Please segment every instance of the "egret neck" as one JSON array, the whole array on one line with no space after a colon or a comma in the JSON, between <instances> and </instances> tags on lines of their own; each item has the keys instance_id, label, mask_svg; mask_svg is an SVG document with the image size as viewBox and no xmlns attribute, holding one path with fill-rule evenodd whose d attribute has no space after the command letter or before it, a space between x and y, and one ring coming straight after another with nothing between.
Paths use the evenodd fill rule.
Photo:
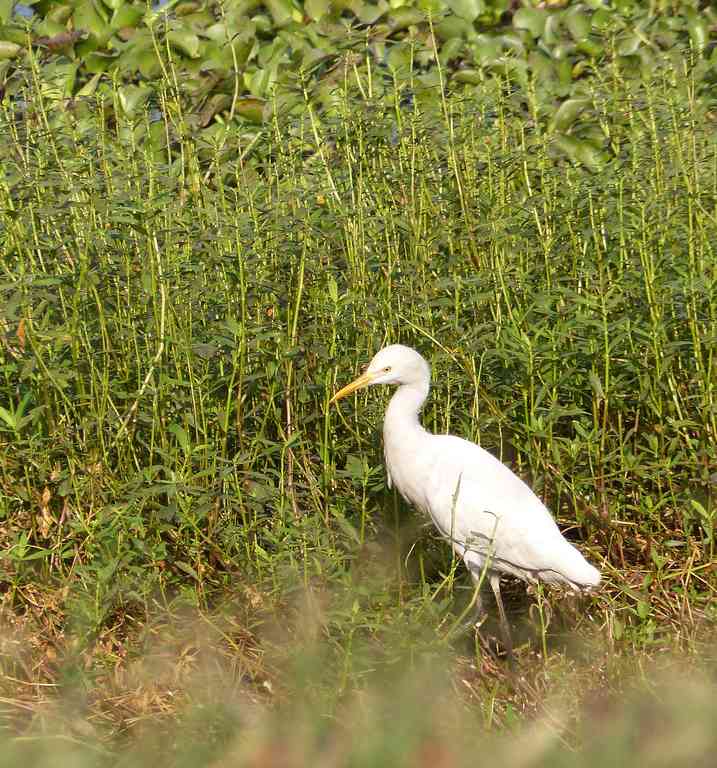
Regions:
<instances>
[{"instance_id":1,"label":"egret neck","mask_svg":"<svg viewBox=\"0 0 717 768\"><path fill-rule=\"evenodd\" d=\"M390 488L395 484L400 493L421 508L425 509L425 501L417 490L413 488L410 479L420 467L415 466L423 454L417 450L429 435L420 422L419 414L428 396L430 387L430 372L426 370L425 375L400 385L392 397L385 413L383 431L385 461L388 472L388 484Z\"/></svg>"}]
</instances>

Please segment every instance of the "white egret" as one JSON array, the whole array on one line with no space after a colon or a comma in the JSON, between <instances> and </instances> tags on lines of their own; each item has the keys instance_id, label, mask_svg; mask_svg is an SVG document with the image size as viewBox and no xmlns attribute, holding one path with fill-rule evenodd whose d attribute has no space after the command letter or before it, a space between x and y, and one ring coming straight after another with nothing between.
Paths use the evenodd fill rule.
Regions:
<instances>
[{"instance_id":1,"label":"white egret","mask_svg":"<svg viewBox=\"0 0 717 768\"><path fill-rule=\"evenodd\" d=\"M495 596L508 654L512 656L512 642L500 592L500 577L504 574L515 576L527 582L561 583L577 590L587 590L600 584L600 574L561 533L547 508L524 482L490 453L473 443L453 435L433 435L422 427L418 416L430 389L430 366L417 351L402 345L389 345L376 354L363 374L334 394L332 403L364 387L380 384L399 385L386 410L383 427L384 451L389 487L395 486L404 499L429 515L440 533L463 560L477 586L487 576Z\"/></svg>"}]
</instances>

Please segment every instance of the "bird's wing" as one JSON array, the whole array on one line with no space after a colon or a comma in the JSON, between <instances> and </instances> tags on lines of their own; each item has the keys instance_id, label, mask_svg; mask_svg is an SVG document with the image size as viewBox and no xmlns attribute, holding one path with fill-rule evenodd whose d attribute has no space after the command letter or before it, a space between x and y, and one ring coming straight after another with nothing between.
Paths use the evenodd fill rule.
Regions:
<instances>
[{"instance_id":1,"label":"bird's wing","mask_svg":"<svg viewBox=\"0 0 717 768\"><path fill-rule=\"evenodd\" d=\"M442 534L459 546L491 559L498 569L532 580L531 573L552 581L545 573L567 571L565 577L569 579L577 564L575 557L584 562L582 556L563 537L548 510L527 485L491 454L474 444L455 436L432 436L431 465L425 476L425 495L431 516Z\"/></svg>"}]
</instances>

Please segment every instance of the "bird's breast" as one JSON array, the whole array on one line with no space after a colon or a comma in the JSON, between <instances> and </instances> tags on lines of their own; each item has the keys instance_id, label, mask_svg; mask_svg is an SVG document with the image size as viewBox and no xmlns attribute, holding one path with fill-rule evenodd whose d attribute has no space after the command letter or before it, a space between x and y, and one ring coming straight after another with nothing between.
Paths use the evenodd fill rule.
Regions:
<instances>
[{"instance_id":1,"label":"bird's breast","mask_svg":"<svg viewBox=\"0 0 717 768\"><path fill-rule=\"evenodd\" d=\"M426 457L417 447L413 446L407 441L400 445L394 440L385 441L384 453L387 472L393 485L407 502L413 505L423 512L428 513L430 509L426 493L426 479L430 469L426 464Z\"/></svg>"}]
</instances>

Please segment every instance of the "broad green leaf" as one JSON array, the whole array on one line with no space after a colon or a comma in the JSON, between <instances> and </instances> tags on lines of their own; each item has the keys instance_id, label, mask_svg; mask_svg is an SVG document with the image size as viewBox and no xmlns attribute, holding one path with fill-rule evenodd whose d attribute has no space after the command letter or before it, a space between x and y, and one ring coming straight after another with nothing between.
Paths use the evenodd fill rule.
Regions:
<instances>
[{"instance_id":1,"label":"broad green leaf","mask_svg":"<svg viewBox=\"0 0 717 768\"><path fill-rule=\"evenodd\" d=\"M11 41L1 40L0 43L0 60L6 60L15 58L24 48L20 45Z\"/></svg>"},{"instance_id":2,"label":"broad green leaf","mask_svg":"<svg viewBox=\"0 0 717 768\"><path fill-rule=\"evenodd\" d=\"M121 86L118 90L118 94L120 105L124 113L130 117L134 116L141 107L145 104L147 100L154 91L150 86L139 86L130 84L130 85Z\"/></svg>"},{"instance_id":3,"label":"broad green leaf","mask_svg":"<svg viewBox=\"0 0 717 768\"><path fill-rule=\"evenodd\" d=\"M252 123L259 124L263 122L266 103L263 99L251 97L244 97L237 100L235 104L235 114Z\"/></svg>"},{"instance_id":4,"label":"broad green leaf","mask_svg":"<svg viewBox=\"0 0 717 768\"><path fill-rule=\"evenodd\" d=\"M107 20L98 11L94 3L89 0L85 0L75 8L72 17L75 29L79 31L85 31L95 37L100 44L104 44L109 38L112 32Z\"/></svg>"},{"instance_id":5,"label":"broad green leaf","mask_svg":"<svg viewBox=\"0 0 717 768\"><path fill-rule=\"evenodd\" d=\"M200 55L200 42L197 35L184 29L174 29L167 33L167 39L171 45L192 59L197 59Z\"/></svg>"},{"instance_id":6,"label":"broad green leaf","mask_svg":"<svg viewBox=\"0 0 717 768\"><path fill-rule=\"evenodd\" d=\"M603 44L597 40L586 36L585 38L576 43L576 50L592 58L598 58L602 56L605 50Z\"/></svg>"},{"instance_id":7,"label":"broad green leaf","mask_svg":"<svg viewBox=\"0 0 717 768\"><path fill-rule=\"evenodd\" d=\"M603 166L604 162L603 154L598 148L586 141L570 136L560 135L556 137L555 141L560 150L566 154L573 163L583 165L593 171L598 171Z\"/></svg>"},{"instance_id":8,"label":"broad green leaf","mask_svg":"<svg viewBox=\"0 0 717 768\"><path fill-rule=\"evenodd\" d=\"M560 29L560 16L557 14L548 14L546 19L541 37L544 44L549 47L556 45L561 40Z\"/></svg>"},{"instance_id":9,"label":"broad green leaf","mask_svg":"<svg viewBox=\"0 0 717 768\"><path fill-rule=\"evenodd\" d=\"M390 29L394 32L404 30L410 26L419 24L424 21L425 17L421 12L414 8L402 7L391 11L388 15L387 19Z\"/></svg>"},{"instance_id":10,"label":"broad green leaf","mask_svg":"<svg viewBox=\"0 0 717 768\"><path fill-rule=\"evenodd\" d=\"M610 25L614 18L613 11L603 6L596 9L592 16L592 26L597 30L604 30Z\"/></svg>"},{"instance_id":11,"label":"broad green leaf","mask_svg":"<svg viewBox=\"0 0 717 768\"><path fill-rule=\"evenodd\" d=\"M276 26L280 27L285 26L293 21L302 22L301 12L296 9L290 0L265 0L265 5L268 9Z\"/></svg>"},{"instance_id":12,"label":"broad green leaf","mask_svg":"<svg viewBox=\"0 0 717 768\"><path fill-rule=\"evenodd\" d=\"M188 433L186 431L179 423L172 423L167 429L170 433L174 434L185 456L189 456L191 453L191 445Z\"/></svg>"},{"instance_id":13,"label":"broad green leaf","mask_svg":"<svg viewBox=\"0 0 717 768\"><path fill-rule=\"evenodd\" d=\"M418 0L417 6L423 13L435 16L442 12L445 8L444 4L439 0Z\"/></svg>"},{"instance_id":14,"label":"broad green leaf","mask_svg":"<svg viewBox=\"0 0 717 768\"><path fill-rule=\"evenodd\" d=\"M386 11L385 6L381 8L382 4L366 3L356 1L351 4L351 6L357 18L361 23L373 25L383 16Z\"/></svg>"},{"instance_id":15,"label":"broad green leaf","mask_svg":"<svg viewBox=\"0 0 717 768\"><path fill-rule=\"evenodd\" d=\"M404 41L390 47L386 63L392 71L400 76L407 77L411 67L412 55L411 51L412 43Z\"/></svg>"},{"instance_id":16,"label":"broad green leaf","mask_svg":"<svg viewBox=\"0 0 717 768\"><path fill-rule=\"evenodd\" d=\"M492 62L499 58L502 52L499 41L492 36L481 34L470 45L474 57L474 61L482 65L486 65L490 62Z\"/></svg>"},{"instance_id":17,"label":"broad green leaf","mask_svg":"<svg viewBox=\"0 0 717 768\"><path fill-rule=\"evenodd\" d=\"M555 113L551 121L551 130L556 130L562 132L567 131L574 123L582 112L592 104L589 98L574 98L566 100L562 103Z\"/></svg>"},{"instance_id":18,"label":"broad green leaf","mask_svg":"<svg viewBox=\"0 0 717 768\"><path fill-rule=\"evenodd\" d=\"M556 75L555 66L551 58L538 50L534 50L529 54L528 59L529 67L539 87L544 87L550 84L554 79Z\"/></svg>"},{"instance_id":19,"label":"broad green leaf","mask_svg":"<svg viewBox=\"0 0 717 768\"><path fill-rule=\"evenodd\" d=\"M15 416L15 414L8 410L3 407L0 407L0 418L11 430L16 431L18 422Z\"/></svg>"},{"instance_id":20,"label":"broad green leaf","mask_svg":"<svg viewBox=\"0 0 717 768\"><path fill-rule=\"evenodd\" d=\"M175 14L179 17L185 17L195 13L201 9L200 3L192 1L188 2L180 2L175 8Z\"/></svg>"},{"instance_id":21,"label":"broad green leaf","mask_svg":"<svg viewBox=\"0 0 717 768\"><path fill-rule=\"evenodd\" d=\"M102 76L102 72L98 72L77 92L76 97L87 97L93 95L95 92Z\"/></svg>"},{"instance_id":22,"label":"broad green leaf","mask_svg":"<svg viewBox=\"0 0 717 768\"><path fill-rule=\"evenodd\" d=\"M66 25L52 20L46 17L35 26L35 33L37 37L46 37L51 38L67 32Z\"/></svg>"},{"instance_id":23,"label":"broad green leaf","mask_svg":"<svg viewBox=\"0 0 717 768\"><path fill-rule=\"evenodd\" d=\"M197 581L201 581L200 580L199 576L194 568L187 563L183 561L178 560L173 563L177 568Z\"/></svg>"},{"instance_id":24,"label":"broad green leaf","mask_svg":"<svg viewBox=\"0 0 717 768\"><path fill-rule=\"evenodd\" d=\"M471 85L478 85L485 81L485 76L480 71L473 69L458 69L452 76L452 80L461 83L465 83Z\"/></svg>"},{"instance_id":25,"label":"broad green leaf","mask_svg":"<svg viewBox=\"0 0 717 768\"><path fill-rule=\"evenodd\" d=\"M536 8L520 8L515 13L513 17L513 26L517 29L527 30L535 38L539 38L543 33L546 23L548 15L545 10Z\"/></svg>"},{"instance_id":26,"label":"broad green leaf","mask_svg":"<svg viewBox=\"0 0 717 768\"><path fill-rule=\"evenodd\" d=\"M336 281L332 275L329 275L327 281L327 287L329 296L334 303L338 303L339 298L338 291L338 287Z\"/></svg>"},{"instance_id":27,"label":"broad green leaf","mask_svg":"<svg viewBox=\"0 0 717 768\"><path fill-rule=\"evenodd\" d=\"M621 56L630 56L636 53L642 42L641 36L633 32L623 32L618 38L616 49L618 54Z\"/></svg>"},{"instance_id":28,"label":"broad green leaf","mask_svg":"<svg viewBox=\"0 0 717 768\"><path fill-rule=\"evenodd\" d=\"M472 23L456 16L448 16L434 25L435 34L438 39L444 41L451 39L460 38L468 39L475 36L476 33Z\"/></svg>"},{"instance_id":29,"label":"broad green leaf","mask_svg":"<svg viewBox=\"0 0 717 768\"><path fill-rule=\"evenodd\" d=\"M161 66L156 53L153 47L146 47L135 52L129 56L127 63L132 65L134 69L138 68L140 72L145 78L150 79L159 75L162 71Z\"/></svg>"},{"instance_id":30,"label":"broad green leaf","mask_svg":"<svg viewBox=\"0 0 717 768\"><path fill-rule=\"evenodd\" d=\"M445 0L448 7L459 17L472 23L484 11L485 3L481 0Z\"/></svg>"},{"instance_id":31,"label":"broad green leaf","mask_svg":"<svg viewBox=\"0 0 717 768\"><path fill-rule=\"evenodd\" d=\"M703 15L692 12L689 14L687 26L691 42L697 52L702 53L709 39L709 26L707 20Z\"/></svg>"},{"instance_id":32,"label":"broad green leaf","mask_svg":"<svg viewBox=\"0 0 717 768\"><path fill-rule=\"evenodd\" d=\"M112 30L116 30L124 28L135 28L144 14L144 10L128 3L124 3L115 10L110 21L110 26Z\"/></svg>"},{"instance_id":33,"label":"broad green leaf","mask_svg":"<svg viewBox=\"0 0 717 768\"><path fill-rule=\"evenodd\" d=\"M445 44L440 47L439 56L442 64L445 64L454 59L458 59L464 48L464 42L462 38L458 37L447 40Z\"/></svg>"},{"instance_id":34,"label":"broad green leaf","mask_svg":"<svg viewBox=\"0 0 717 768\"><path fill-rule=\"evenodd\" d=\"M94 74L105 72L109 68L111 64L117 60L117 54L96 51L88 54L84 60L84 65L87 71Z\"/></svg>"},{"instance_id":35,"label":"broad green leaf","mask_svg":"<svg viewBox=\"0 0 717 768\"><path fill-rule=\"evenodd\" d=\"M73 7L68 5L56 5L47 13L45 18L49 19L54 22L64 25L73 12Z\"/></svg>"},{"instance_id":36,"label":"broad green leaf","mask_svg":"<svg viewBox=\"0 0 717 768\"><path fill-rule=\"evenodd\" d=\"M27 43L27 34L25 30L19 27L11 25L7 25L0 28L0 40L10 41L24 47Z\"/></svg>"},{"instance_id":37,"label":"broad green leaf","mask_svg":"<svg viewBox=\"0 0 717 768\"><path fill-rule=\"evenodd\" d=\"M309 17L315 21L318 21L331 12L332 4L329 0L306 0L304 3L304 10Z\"/></svg>"},{"instance_id":38,"label":"broad green leaf","mask_svg":"<svg viewBox=\"0 0 717 768\"><path fill-rule=\"evenodd\" d=\"M563 21L573 39L577 41L583 39L590 34L592 27L592 16L584 12L584 10L578 6L570 9L564 14Z\"/></svg>"},{"instance_id":39,"label":"broad green leaf","mask_svg":"<svg viewBox=\"0 0 717 768\"><path fill-rule=\"evenodd\" d=\"M16 0L0 0L0 24L4 25L8 23L11 19L14 6Z\"/></svg>"},{"instance_id":40,"label":"broad green leaf","mask_svg":"<svg viewBox=\"0 0 717 768\"><path fill-rule=\"evenodd\" d=\"M215 93L208 99L199 116L199 122L200 126L205 127L209 125L216 114L229 108L232 102L232 98L229 94L219 93Z\"/></svg>"}]
</instances>

